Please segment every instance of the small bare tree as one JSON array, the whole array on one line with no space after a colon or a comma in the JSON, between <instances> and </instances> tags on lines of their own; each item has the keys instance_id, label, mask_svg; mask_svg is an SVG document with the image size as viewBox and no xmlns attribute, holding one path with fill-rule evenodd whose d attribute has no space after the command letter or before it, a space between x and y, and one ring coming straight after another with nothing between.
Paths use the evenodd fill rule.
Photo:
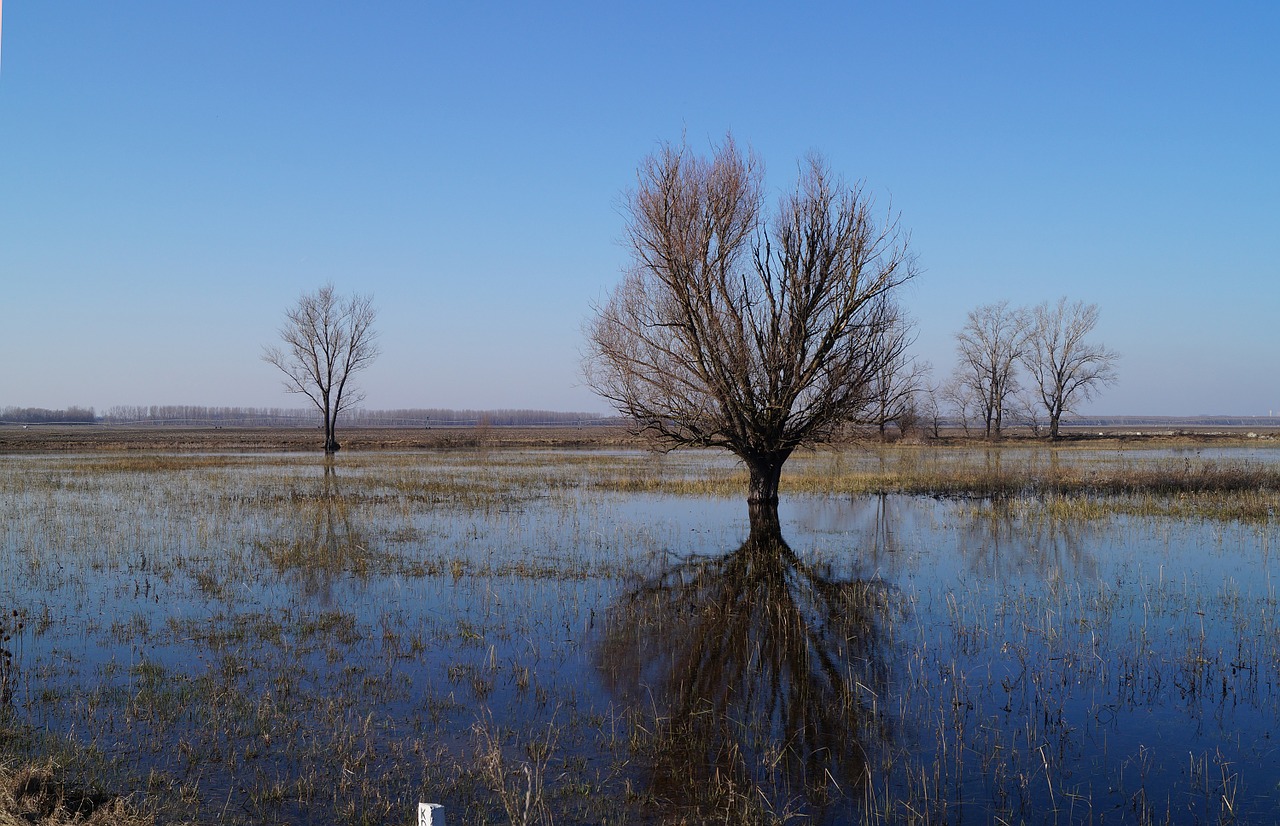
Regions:
<instances>
[{"instance_id":1,"label":"small bare tree","mask_svg":"<svg viewBox=\"0 0 1280 826\"><path fill-rule=\"evenodd\" d=\"M1097 305L1078 301L1070 303L1064 296L1054 304L1045 301L1033 309L1025 347L1020 356L1021 361L1036 385L1033 389L1048 417L1051 439L1059 439L1059 421L1063 413L1071 411L1073 402L1090 399L1104 387L1114 383L1117 377L1115 365L1120 356L1103 345L1084 341L1097 325L1099 311Z\"/></svg>"},{"instance_id":2,"label":"small bare tree","mask_svg":"<svg viewBox=\"0 0 1280 826\"><path fill-rule=\"evenodd\" d=\"M966 383L961 381L958 374L953 376L936 390L939 410L945 405L949 414L962 429L966 437L971 436L971 431L979 405L974 390Z\"/></svg>"},{"instance_id":3,"label":"small bare tree","mask_svg":"<svg viewBox=\"0 0 1280 826\"><path fill-rule=\"evenodd\" d=\"M875 377L889 366L885 334L898 315L892 300L895 289L915 273L905 238L892 218L878 226L861 191L834 178L819 156L808 157L795 190L782 198L771 222L765 221L760 164L753 154L740 152L730 137L710 158L694 157L686 146L666 146L641 164L637 189L627 197L627 236L633 259L632 269L589 325L586 376L589 385L667 448L687 445L724 447L741 458L750 475L749 502L776 503L781 467L797 447L829 439L845 423L864 420Z\"/></svg>"},{"instance_id":4,"label":"small bare tree","mask_svg":"<svg viewBox=\"0 0 1280 826\"><path fill-rule=\"evenodd\" d=\"M882 345L886 360L885 368L873 377L871 385L871 399L867 415L868 420L877 426L881 441L886 441L888 424L895 424L904 436L910 423L918 419L918 409L932 368L929 362L914 360L908 353L908 348L914 340L911 322L903 316L889 325Z\"/></svg>"},{"instance_id":5,"label":"small bare tree","mask_svg":"<svg viewBox=\"0 0 1280 826\"><path fill-rule=\"evenodd\" d=\"M335 437L336 422L339 414L362 401L365 396L351 384L352 376L372 362L379 352L373 327L376 315L371 296L354 295L344 298L337 295L331 283L312 293L303 293L295 306L286 311L284 324L280 330L283 346L264 347L263 359L285 373L285 391L306 395L322 414L325 434L325 454L334 454L340 446Z\"/></svg>"},{"instance_id":6,"label":"small bare tree","mask_svg":"<svg viewBox=\"0 0 1280 826\"><path fill-rule=\"evenodd\" d=\"M1026 311L1019 308L1010 308L1007 301L981 306L971 311L963 328L957 335L957 350L959 357L956 376L958 383L969 388L977 402L984 426L984 433L987 438L999 438L1009 401L1018 389L1015 369L1024 347L1029 321Z\"/></svg>"},{"instance_id":7,"label":"small bare tree","mask_svg":"<svg viewBox=\"0 0 1280 826\"><path fill-rule=\"evenodd\" d=\"M923 422L928 436L933 439L940 439L943 415L942 402L942 387L934 382L930 381L924 386L920 395L920 406L917 414ZM931 365L929 365L929 372L931 375Z\"/></svg>"},{"instance_id":8,"label":"small bare tree","mask_svg":"<svg viewBox=\"0 0 1280 826\"><path fill-rule=\"evenodd\" d=\"M1009 402L1007 413L1017 425L1022 426L1030 430L1033 436L1040 437L1044 423L1041 407L1036 392L1030 388L1020 386Z\"/></svg>"}]
</instances>

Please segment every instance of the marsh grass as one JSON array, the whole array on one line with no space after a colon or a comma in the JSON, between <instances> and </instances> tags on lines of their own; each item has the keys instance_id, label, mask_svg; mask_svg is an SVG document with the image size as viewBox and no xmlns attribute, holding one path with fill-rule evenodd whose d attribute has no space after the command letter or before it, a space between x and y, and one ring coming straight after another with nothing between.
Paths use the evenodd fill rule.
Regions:
<instances>
[{"instance_id":1,"label":"marsh grass","mask_svg":"<svg viewBox=\"0 0 1280 826\"><path fill-rule=\"evenodd\" d=\"M1194 458L1145 457L1139 452L1118 457L1074 456L1069 452L1014 450L1007 455L998 448L949 452L916 448L883 448L863 454L827 453L801 455L789 477L792 491L808 493L886 493L980 497L1020 495L1117 495L1146 494L1164 496L1190 494L1280 491L1280 466L1249 459L1231 462Z\"/></svg>"},{"instance_id":2,"label":"marsh grass","mask_svg":"<svg viewBox=\"0 0 1280 826\"><path fill-rule=\"evenodd\" d=\"M154 823L154 817L134 811L125 799L110 794L69 788L58 780L55 767L47 763L42 765L28 765L14 770L0 765L0 826L69 826L76 823L85 826L144 826Z\"/></svg>"},{"instance_id":3,"label":"marsh grass","mask_svg":"<svg viewBox=\"0 0 1280 826\"><path fill-rule=\"evenodd\" d=\"M330 468L307 456L62 456L0 465L0 596L12 665L0 674L0 758L41 766L52 757L66 786L122 793L160 822L409 823L418 799L446 803L454 823L795 822L816 811L830 823L1032 822L1215 821L1269 812L1265 741L1241 735L1280 717L1280 607L1267 582L1277 489L1274 463L1178 455L901 448L798 454L783 479L789 502L830 516L789 536L802 563L868 583L896 583L892 611L876 602L878 668L828 684L827 694L861 726L858 778L815 763L791 782L760 782L792 758L761 717L716 719L716 705L690 699L683 717L658 704L649 672L632 695L602 688L597 659L609 619L651 625L654 647L669 654L720 607L697 598L646 617L619 607L630 584L689 560L716 561L742 543L744 474L724 454L506 450L344 455ZM705 781L702 799L683 807L653 785L652 774L683 753ZM761 599L791 631L816 622L812 603ZM779 632L750 648L757 662L795 658ZM853 628L817 624L846 649L832 660L861 662Z\"/></svg>"},{"instance_id":4,"label":"marsh grass","mask_svg":"<svg viewBox=\"0 0 1280 826\"><path fill-rule=\"evenodd\" d=\"M1130 451L1119 456L1058 449L944 449L904 446L798 453L784 469L781 482L784 494L810 496L918 495L978 499L1011 499L1038 500L1060 509L1063 502L1088 503L1078 514L1091 519L1113 514L1165 515L1174 518L1273 521L1280 506L1280 462L1245 459L1234 461L1189 457L1165 457L1161 451ZM721 454L703 455L694 453L667 457L637 457L625 462L601 463L582 458L585 465L578 480L545 477L547 490L579 484L607 492L696 497L740 497L747 486L746 470Z\"/></svg>"},{"instance_id":5,"label":"marsh grass","mask_svg":"<svg viewBox=\"0 0 1280 826\"><path fill-rule=\"evenodd\" d=\"M18 656L21 650L21 637L26 625L16 608L8 613L0 613L0 713L12 701L18 680Z\"/></svg>"}]
</instances>

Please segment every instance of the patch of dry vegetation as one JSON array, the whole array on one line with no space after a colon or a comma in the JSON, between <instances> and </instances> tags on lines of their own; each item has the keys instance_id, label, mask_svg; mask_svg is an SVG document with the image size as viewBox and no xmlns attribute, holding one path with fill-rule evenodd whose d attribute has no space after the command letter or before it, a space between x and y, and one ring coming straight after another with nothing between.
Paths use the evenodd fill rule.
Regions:
<instances>
[{"instance_id":1,"label":"patch of dry vegetation","mask_svg":"<svg viewBox=\"0 0 1280 826\"><path fill-rule=\"evenodd\" d=\"M162 452L192 453L211 452L321 452L324 434L312 428L142 427L86 425L80 426L0 427L0 454L31 453ZM337 434L343 453L367 451L405 451L480 448L562 448L641 446L641 440L620 427L604 426L389 428L340 428Z\"/></svg>"},{"instance_id":2,"label":"patch of dry vegetation","mask_svg":"<svg viewBox=\"0 0 1280 826\"><path fill-rule=\"evenodd\" d=\"M67 788L57 779L53 764L25 766L16 770L0 767L0 826L62 826L67 823L82 826L141 826L154 823L153 817L136 812L124 798L114 795Z\"/></svg>"}]
</instances>

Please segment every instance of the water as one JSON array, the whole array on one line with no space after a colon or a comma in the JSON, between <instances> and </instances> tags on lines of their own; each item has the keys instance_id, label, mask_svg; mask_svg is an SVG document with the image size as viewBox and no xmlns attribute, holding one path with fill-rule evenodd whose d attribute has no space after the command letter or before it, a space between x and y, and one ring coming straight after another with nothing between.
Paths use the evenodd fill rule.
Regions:
<instances>
[{"instance_id":1,"label":"water","mask_svg":"<svg viewBox=\"0 0 1280 826\"><path fill-rule=\"evenodd\" d=\"M755 520L738 499L618 493L602 481L624 474L690 478L733 468L720 454L516 453L346 456L327 472L317 457L204 457L149 466L147 456L105 465L95 457L28 457L0 464L0 609L11 619L0 748L9 755L56 755L71 778L163 799L162 820L215 813L221 822L410 822L419 798L445 804L452 822L509 822L533 798L559 823L644 822L732 813L743 823L804 816L815 822L911 821L913 811L939 822L1269 822L1280 818L1280 762L1274 759L1280 663L1272 553L1276 527L1127 516L1066 523L1033 501L990 503L906 497L796 497L783 500L776 522ZM1150 456L1109 454L1069 460L1140 463ZM862 451L843 462L881 461Z\"/></svg>"}]
</instances>

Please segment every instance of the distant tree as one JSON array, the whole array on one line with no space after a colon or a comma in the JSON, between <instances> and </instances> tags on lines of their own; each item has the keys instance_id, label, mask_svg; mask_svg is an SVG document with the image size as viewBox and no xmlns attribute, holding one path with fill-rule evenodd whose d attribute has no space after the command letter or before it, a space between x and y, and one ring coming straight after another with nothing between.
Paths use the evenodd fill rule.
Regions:
<instances>
[{"instance_id":1,"label":"distant tree","mask_svg":"<svg viewBox=\"0 0 1280 826\"><path fill-rule=\"evenodd\" d=\"M1008 407L1009 414L1015 423L1030 430L1035 438L1040 436L1045 422L1036 392L1030 387L1019 386L1010 401Z\"/></svg>"},{"instance_id":2,"label":"distant tree","mask_svg":"<svg viewBox=\"0 0 1280 826\"><path fill-rule=\"evenodd\" d=\"M988 439L1001 437L1004 418L1009 402L1017 390L1016 365L1023 352L1029 321L1026 310L1009 307L1008 301L981 306L971 311L964 326L957 336L958 365L956 369L957 390L966 389L971 393L984 426L984 434Z\"/></svg>"},{"instance_id":3,"label":"distant tree","mask_svg":"<svg viewBox=\"0 0 1280 826\"><path fill-rule=\"evenodd\" d=\"M730 137L710 158L694 157L686 146L666 146L641 164L637 189L626 198L627 234L634 266L588 326L587 382L664 446L723 446L740 457L750 474L748 501L777 503L781 467L797 447L826 440L846 423L864 418L875 378L889 366L885 332L896 316L892 295L916 271L895 219L878 226L860 189L842 184L816 155L805 160L798 183L767 222L760 164L753 154L740 152Z\"/></svg>"},{"instance_id":4,"label":"distant tree","mask_svg":"<svg viewBox=\"0 0 1280 826\"><path fill-rule=\"evenodd\" d=\"M1033 389L1048 417L1051 439L1059 439L1059 424L1062 414L1071 411L1074 402L1090 399L1104 387L1114 383L1117 377L1115 365L1120 355L1100 344L1084 340L1096 328L1099 312L1097 305L1077 301L1069 303L1063 296L1054 304L1045 302L1033 308L1021 360L1035 385Z\"/></svg>"},{"instance_id":5,"label":"distant tree","mask_svg":"<svg viewBox=\"0 0 1280 826\"><path fill-rule=\"evenodd\" d=\"M908 348L914 340L911 322L902 315L886 329L885 340L882 344L886 360L885 368L873 376L870 389L871 399L867 413L868 421L877 426L881 441L887 439L887 426L895 423L903 434L919 417L919 409L931 369L929 362L917 361L909 355Z\"/></svg>"},{"instance_id":6,"label":"distant tree","mask_svg":"<svg viewBox=\"0 0 1280 826\"><path fill-rule=\"evenodd\" d=\"M978 414L978 399L973 389L959 378L958 372L936 390L939 410L945 409L961 426L966 436L971 435L971 429Z\"/></svg>"},{"instance_id":7,"label":"distant tree","mask_svg":"<svg viewBox=\"0 0 1280 826\"><path fill-rule=\"evenodd\" d=\"M284 324L280 330L283 346L264 347L263 359L285 373L285 389L289 392L305 394L322 414L325 436L325 454L333 454L340 446L335 437L336 422L339 414L363 400L364 395L351 384L352 376L372 362L379 352L373 327L376 316L371 296L352 295L346 299L337 295L331 283L312 293L303 293L295 306L286 311Z\"/></svg>"},{"instance_id":8,"label":"distant tree","mask_svg":"<svg viewBox=\"0 0 1280 826\"><path fill-rule=\"evenodd\" d=\"M920 403L918 414L928 435L935 439L940 438L943 418L943 387L935 382L930 381L924 387L920 395Z\"/></svg>"},{"instance_id":9,"label":"distant tree","mask_svg":"<svg viewBox=\"0 0 1280 826\"><path fill-rule=\"evenodd\" d=\"M0 411L0 422L6 422L24 424L87 424L96 422L97 418L92 407L84 408L74 405L64 409L28 408L7 407Z\"/></svg>"}]
</instances>

